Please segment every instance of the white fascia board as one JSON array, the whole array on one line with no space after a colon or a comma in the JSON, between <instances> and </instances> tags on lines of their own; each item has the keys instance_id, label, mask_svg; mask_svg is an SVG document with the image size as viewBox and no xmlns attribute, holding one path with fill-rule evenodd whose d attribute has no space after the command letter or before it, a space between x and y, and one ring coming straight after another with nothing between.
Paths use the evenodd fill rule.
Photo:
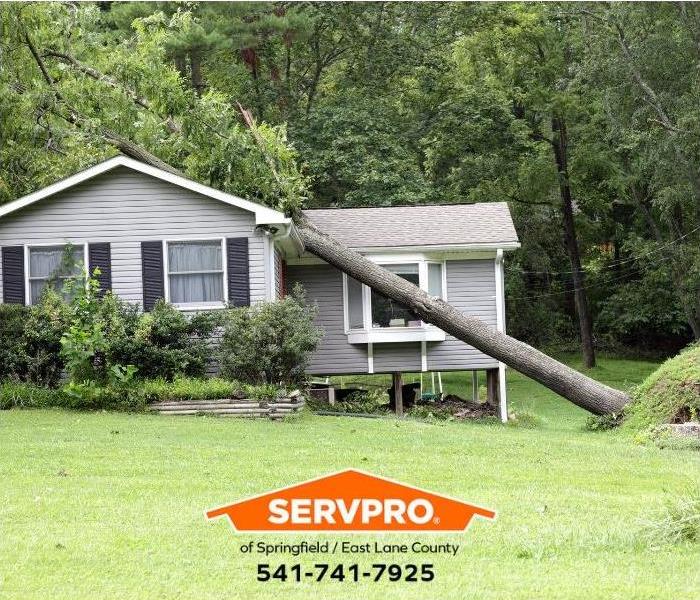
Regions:
<instances>
[{"instance_id":1,"label":"white fascia board","mask_svg":"<svg viewBox=\"0 0 700 600\"><path fill-rule=\"evenodd\" d=\"M122 166L214 199L255 214L257 225L272 224L288 224L291 220L281 212L198 183L194 181L135 160L125 156L119 155L37 191L0 207L0 218L25 207L118 167Z\"/></svg>"}]
</instances>

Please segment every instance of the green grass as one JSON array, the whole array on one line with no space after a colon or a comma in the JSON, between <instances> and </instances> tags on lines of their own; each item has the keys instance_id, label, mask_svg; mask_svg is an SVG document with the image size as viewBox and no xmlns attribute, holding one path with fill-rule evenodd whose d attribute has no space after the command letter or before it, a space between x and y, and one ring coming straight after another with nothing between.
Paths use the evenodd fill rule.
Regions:
<instances>
[{"instance_id":1,"label":"green grass","mask_svg":"<svg viewBox=\"0 0 700 600\"><path fill-rule=\"evenodd\" d=\"M700 454L635 445L625 432L590 432L583 429L587 414L518 375L509 374L509 393L513 410L528 410L541 418L536 429L477 423L430 423L410 420L304 417L284 422L48 410L0 411L0 598L343 598L570 598L645 598L700 598L700 546L689 542L669 543L649 538L646 523L664 509L669 498L699 484ZM380 541L395 542L421 540L462 544L457 557L382 556L398 564L428 559L436 565L436 580L430 584L360 583L256 583L254 566L259 562L312 564L315 558L270 557L240 554L239 545L251 539L298 541L315 536L267 536L234 534L225 520L205 521L204 509L351 466L368 470L498 510L496 522L478 521L464 534L383 536ZM655 364L607 359L593 373L609 383L624 387L640 381L655 368ZM469 379L465 374L445 376L446 389L468 389ZM378 557L329 556L322 559L367 565ZM342 535L342 539L373 540L372 535Z\"/></svg>"}]
</instances>

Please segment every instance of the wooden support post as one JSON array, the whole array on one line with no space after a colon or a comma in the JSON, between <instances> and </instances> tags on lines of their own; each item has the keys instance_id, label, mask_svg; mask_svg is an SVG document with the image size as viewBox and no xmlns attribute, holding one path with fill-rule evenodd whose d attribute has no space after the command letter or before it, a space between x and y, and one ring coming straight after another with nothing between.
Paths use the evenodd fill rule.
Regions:
<instances>
[{"instance_id":1,"label":"wooden support post","mask_svg":"<svg viewBox=\"0 0 700 600\"><path fill-rule=\"evenodd\" d=\"M402 386L402 374L399 372L393 372L393 384L394 390L395 410L396 414L399 418L403 416L403 409Z\"/></svg>"},{"instance_id":2,"label":"wooden support post","mask_svg":"<svg viewBox=\"0 0 700 600\"><path fill-rule=\"evenodd\" d=\"M474 370L476 371L472 371L472 401L478 404L479 400L478 376L478 371Z\"/></svg>"},{"instance_id":3,"label":"wooden support post","mask_svg":"<svg viewBox=\"0 0 700 600\"><path fill-rule=\"evenodd\" d=\"M494 407L498 407L499 401L499 373L498 369L486 369L487 387L487 402Z\"/></svg>"}]
</instances>

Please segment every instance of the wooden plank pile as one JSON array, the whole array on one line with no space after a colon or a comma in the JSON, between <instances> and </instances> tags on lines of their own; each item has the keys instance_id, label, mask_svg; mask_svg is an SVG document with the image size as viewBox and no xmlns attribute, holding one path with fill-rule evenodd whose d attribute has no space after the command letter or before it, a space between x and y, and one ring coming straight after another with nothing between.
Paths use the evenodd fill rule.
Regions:
<instances>
[{"instance_id":1,"label":"wooden plank pile","mask_svg":"<svg viewBox=\"0 0 700 600\"><path fill-rule=\"evenodd\" d=\"M247 398L229 398L209 400L167 401L154 403L149 406L149 410L166 415L198 415L203 414L227 417L267 417L271 419L279 419L298 412L305 406L304 396L297 390L287 396L273 400L258 400Z\"/></svg>"}]
</instances>

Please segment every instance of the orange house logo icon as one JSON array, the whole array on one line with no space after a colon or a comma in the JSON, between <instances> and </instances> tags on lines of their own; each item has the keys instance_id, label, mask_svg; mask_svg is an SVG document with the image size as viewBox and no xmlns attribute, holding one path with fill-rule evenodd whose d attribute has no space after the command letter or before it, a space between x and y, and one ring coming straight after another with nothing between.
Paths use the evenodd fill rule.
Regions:
<instances>
[{"instance_id":1,"label":"orange house logo icon","mask_svg":"<svg viewBox=\"0 0 700 600\"><path fill-rule=\"evenodd\" d=\"M212 519L227 516L236 531L275 532L341 532L462 531L468 527L474 516L492 519L497 515L494 511L358 470L349 469L250 498L224 506L206 511L207 518Z\"/></svg>"}]
</instances>

